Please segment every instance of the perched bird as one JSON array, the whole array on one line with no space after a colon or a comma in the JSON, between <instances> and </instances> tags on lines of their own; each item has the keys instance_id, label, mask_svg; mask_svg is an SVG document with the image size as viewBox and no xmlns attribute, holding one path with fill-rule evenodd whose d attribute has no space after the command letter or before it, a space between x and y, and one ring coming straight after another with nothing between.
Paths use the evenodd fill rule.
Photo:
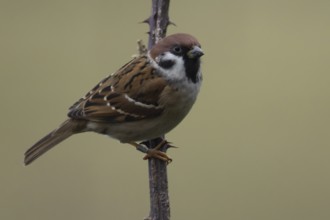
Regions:
<instances>
[{"instance_id":1,"label":"perched bird","mask_svg":"<svg viewBox=\"0 0 330 220\"><path fill-rule=\"evenodd\" d=\"M196 38L188 34L179 33L168 36L160 41L146 54L138 56L126 64L117 71L104 79L83 97L70 107L67 120L56 129L41 139L26 151L24 163L28 165L40 156L62 141L74 134L90 131L107 135L124 143L130 144L148 155L144 158L154 157L166 161L172 160L165 153L158 150L150 150L144 145L136 142L158 137L168 132L181 122L188 113L194 103L199 92L202 79L200 57L204 54Z\"/></svg>"}]
</instances>

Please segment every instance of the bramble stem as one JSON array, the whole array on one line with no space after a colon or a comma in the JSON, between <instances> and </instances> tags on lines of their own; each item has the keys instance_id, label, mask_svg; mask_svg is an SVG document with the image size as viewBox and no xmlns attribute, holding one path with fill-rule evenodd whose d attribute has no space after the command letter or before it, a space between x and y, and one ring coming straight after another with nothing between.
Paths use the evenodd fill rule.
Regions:
<instances>
[{"instance_id":1,"label":"bramble stem","mask_svg":"<svg viewBox=\"0 0 330 220\"><path fill-rule=\"evenodd\" d=\"M170 205L168 193L167 165L167 163L158 159L152 158L148 160L149 176L150 198L150 211L149 216L144 220L170 220ZM150 49L153 45L166 36L167 26L170 24L168 12L169 12L169 6L170 0L152 0L152 7L151 16L143 22L149 24L149 32L148 49ZM164 138L164 136L145 142L149 148L153 148L159 144ZM166 152L168 148L167 143L159 150Z\"/></svg>"}]
</instances>

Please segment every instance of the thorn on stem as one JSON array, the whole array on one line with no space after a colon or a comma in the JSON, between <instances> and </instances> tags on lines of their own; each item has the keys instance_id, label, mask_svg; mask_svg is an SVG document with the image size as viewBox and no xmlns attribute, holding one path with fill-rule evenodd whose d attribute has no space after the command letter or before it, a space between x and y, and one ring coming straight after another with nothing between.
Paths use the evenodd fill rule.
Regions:
<instances>
[{"instance_id":1,"label":"thorn on stem","mask_svg":"<svg viewBox=\"0 0 330 220\"><path fill-rule=\"evenodd\" d=\"M150 24L150 17L146 19L141 22L142 23Z\"/></svg>"},{"instance_id":2,"label":"thorn on stem","mask_svg":"<svg viewBox=\"0 0 330 220\"><path fill-rule=\"evenodd\" d=\"M168 25L178 26L174 23L175 22L170 21L169 20Z\"/></svg>"}]
</instances>

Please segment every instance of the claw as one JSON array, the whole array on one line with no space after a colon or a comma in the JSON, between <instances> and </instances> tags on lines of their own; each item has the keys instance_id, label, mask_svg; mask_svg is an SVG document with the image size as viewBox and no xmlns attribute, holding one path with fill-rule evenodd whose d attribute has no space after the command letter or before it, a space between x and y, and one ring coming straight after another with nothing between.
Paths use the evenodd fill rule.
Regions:
<instances>
[{"instance_id":1,"label":"claw","mask_svg":"<svg viewBox=\"0 0 330 220\"><path fill-rule=\"evenodd\" d=\"M143 160L147 160L151 158L156 158L166 162L168 164L172 162L173 161L172 158L169 157L166 153L156 149L149 149L147 153L144 157Z\"/></svg>"},{"instance_id":2,"label":"claw","mask_svg":"<svg viewBox=\"0 0 330 220\"><path fill-rule=\"evenodd\" d=\"M173 160L164 152L163 152L160 150L159 149L165 145L167 145L168 148L172 148L170 147L177 148L174 146L170 144L172 143L165 141L167 140L162 140L157 146L151 149L148 148L143 142L139 144L138 144L134 142L128 143L136 147L136 149L146 154L143 159L146 160L150 159L151 158L156 158L160 160L164 161L168 164L172 162Z\"/></svg>"},{"instance_id":3,"label":"claw","mask_svg":"<svg viewBox=\"0 0 330 220\"><path fill-rule=\"evenodd\" d=\"M159 150L160 148L169 143L165 140L162 140L157 146L153 148L148 150L146 156L142 159L146 160L152 158L156 158L166 162L168 165L171 161L172 163L172 160L166 153Z\"/></svg>"}]
</instances>

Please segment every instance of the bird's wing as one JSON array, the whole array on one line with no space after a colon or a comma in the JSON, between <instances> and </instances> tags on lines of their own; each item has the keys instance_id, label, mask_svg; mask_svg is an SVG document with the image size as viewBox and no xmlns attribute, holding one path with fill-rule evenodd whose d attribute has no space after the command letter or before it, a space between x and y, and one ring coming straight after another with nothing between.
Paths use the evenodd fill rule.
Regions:
<instances>
[{"instance_id":1,"label":"bird's wing","mask_svg":"<svg viewBox=\"0 0 330 220\"><path fill-rule=\"evenodd\" d=\"M163 110L163 106L159 105L158 101L161 94L167 84L165 80L157 74L155 70L150 64L146 56L141 56L132 60L121 68L116 72L103 80L82 98L75 103L69 110L68 116L71 118L75 118L84 119L92 121L97 121L117 123L138 120L155 117L161 114Z\"/></svg>"}]
</instances>

